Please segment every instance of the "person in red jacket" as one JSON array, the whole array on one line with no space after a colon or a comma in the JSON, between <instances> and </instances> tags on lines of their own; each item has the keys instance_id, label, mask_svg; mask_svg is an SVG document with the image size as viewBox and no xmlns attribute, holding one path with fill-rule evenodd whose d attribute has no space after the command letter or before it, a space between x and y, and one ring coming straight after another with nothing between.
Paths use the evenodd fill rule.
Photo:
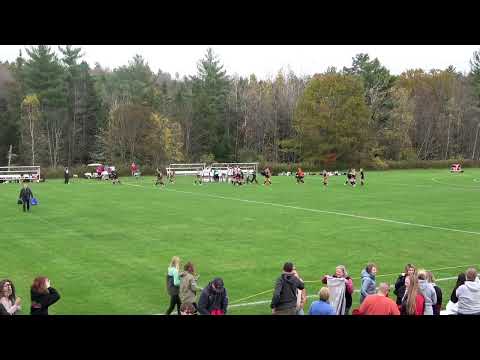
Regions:
<instances>
[{"instance_id":1,"label":"person in red jacket","mask_svg":"<svg viewBox=\"0 0 480 360\"><path fill-rule=\"evenodd\" d=\"M413 275L414 276L407 276L405 279L405 284L406 290L400 306L399 304L400 314L403 315L423 315L425 307L425 299L423 295L420 290L417 276Z\"/></svg>"},{"instance_id":2,"label":"person in red jacket","mask_svg":"<svg viewBox=\"0 0 480 360\"><path fill-rule=\"evenodd\" d=\"M388 297L390 286L386 283L380 283L377 294L368 295L362 303L358 312L358 315L400 315L399 309L394 301Z\"/></svg>"},{"instance_id":3,"label":"person in red jacket","mask_svg":"<svg viewBox=\"0 0 480 360\"><path fill-rule=\"evenodd\" d=\"M131 176L134 176L137 171L137 166L133 161L130 168L131 170Z\"/></svg>"}]
</instances>

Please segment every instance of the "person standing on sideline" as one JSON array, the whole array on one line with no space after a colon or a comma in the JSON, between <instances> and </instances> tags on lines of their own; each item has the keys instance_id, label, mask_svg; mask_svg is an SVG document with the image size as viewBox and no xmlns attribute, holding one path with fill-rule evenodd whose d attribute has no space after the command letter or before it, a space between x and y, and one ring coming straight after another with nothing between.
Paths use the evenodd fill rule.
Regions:
<instances>
[{"instance_id":1,"label":"person standing on sideline","mask_svg":"<svg viewBox=\"0 0 480 360\"><path fill-rule=\"evenodd\" d=\"M368 295L362 303L359 309L358 315L400 315L399 309L394 301L388 297L389 291L389 285L386 283L380 283L378 291L376 294Z\"/></svg>"},{"instance_id":2,"label":"person standing on sideline","mask_svg":"<svg viewBox=\"0 0 480 360\"><path fill-rule=\"evenodd\" d=\"M30 315L48 315L48 308L59 300L60 296L58 292L51 285L50 280L46 277L42 276L35 278L31 288L31 308Z\"/></svg>"},{"instance_id":3,"label":"person standing on sideline","mask_svg":"<svg viewBox=\"0 0 480 360\"><path fill-rule=\"evenodd\" d=\"M437 298L435 290L432 284L427 281L427 275L425 269L419 270L417 275L418 279L419 287L421 292L425 298L425 306L424 315L434 315L433 309L437 302Z\"/></svg>"},{"instance_id":4,"label":"person standing on sideline","mask_svg":"<svg viewBox=\"0 0 480 360\"><path fill-rule=\"evenodd\" d=\"M312 302L308 314L311 315L336 315L335 309L328 303L329 295L329 291L328 287L322 287L319 292L319 300L317 301Z\"/></svg>"},{"instance_id":5,"label":"person standing on sideline","mask_svg":"<svg viewBox=\"0 0 480 360\"><path fill-rule=\"evenodd\" d=\"M181 304L192 304L196 310L198 308L196 301L196 294L199 289L197 282L199 277L200 276L196 275L194 265L189 261L184 267L184 271L180 275L180 284L179 293Z\"/></svg>"},{"instance_id":6,"label":"person standing on sideline","mask_svg":"<svg viewBox=\"0 0 480 360\"><path fill-rule=\"evenodd\" d=\"M284 263L283 271L280 277L277 279L274 292L271 303L272 314L277 315L296 315L297 307L297 289L304 290L304 283L294 275L294 265L290 262Z\"/></svg>"},{"instance_id":7,"label":"person standing on sideline","mask_svg":"<svg viewBox=\"0 0 480 360\"><path fill-rule=\"evenodd\" d=\"M363 168L360 168L360 172L361 186L364 186L365 180L365 178Z\"/></svg>"},{"instance_id":8,"label":"person standing on sideline","mask_svg":"<svg viewBox=\"0 0 480 360\"><path fill-rule=\"evenodd\" d=\"M201 315L225 315L227 312L228 302L228 298L226 289L225 289L223 280L220 278L216 278L206 286L202 291L198 304L198 310Z\"/></svg>"},{"instance_id":9,"label":"person standing on sideline","mask_svg":"<svg viewBox=\"0 0 480 360\"><path fill-rule=\"evenodd\" d=\"M23 212L28 211L30 211L30 201L32 197L33 199L33 194L31 190L28 186L26 182L23 183L23 187L21 190L19 195L19 199L22 201L23 207Z\"/></svg>"},{"instance_id":10,"label":"person standing on sideline","mask_svg":"<svg viewBox=\"0 0 480 360\"><path fill-rule=\"evenodd\" d=\"M181 281L179 276L180 262L180 258L177 256L173 256L170 265L167 270L167 275L166 279L167 285L167 291L170 297L170 305L166 312L166 315L170 315L176 304L177 308L177 312L180 316L180 309L181 303L179 295L179 289Z\"/></svg>"},{"instance_id":11,"label":"person standing on sideline","mask_svg":"<svg viewBox=\"0 0 480 360\"><path fill-rule=\"evenodd\" d=\"M436 315L440 315L440 314L443 298L442 290L435 284L435 278L432 272L428 271L427 272L427 280L433 287L435 291L437 299L437 303L436 304L433 308L433 314Z\"/></svg>"},{"instance_id":12,"label":"person standing on sideline","mask_svg":"<svg viewBox=\"0 0 480 360\"><path fill-rule=\"evenodd\" d=\"M304 307L307 301L307 293L305 288L301 289L303 290L298 289L297 292L297 304L296 315L305 315L304 311ZM302 282L305 282L299 276L297 272L296 267L294 267L293 272L294 276Z\"/></svg>"},{"instance_id":13,"label":"person standing on sideline","mask_svg":"<svg viewBox=\"0 0 480 360\"><path fill-rule=\"evenodd\" d=\"M360 301L360 305L368 295L372 295L376 293L376 282L375 278L377 271L376 265L370 262L366 267L361 273L361 282Z\"/></svg>"},{"instance_id":14,"label":"person standing on sideline","mask_svg":"<svg viewBox=\"0 0 480 360\"><path fill-rule=\"evenodd\" d=\"M16 315L21 309L21 299L18 297L16 297L14 284L10 280L7 279L0 281L0 304L5 310L9 315Z\"/></svg>"},{"instance_id":15,"label":"person standing on sideline","mask_svg":"<svg viewBox=\"0 0 480 360\"><path fill-rule=\"evenodd\" d=\"M344 295L345 307L345 311L342 315L348 315L352 305L352 296L354 289L353 280L349 277L345 266L341 265L336 266L335 274L331 277L345 280L345 290ZM322 284L328 284L328 276L330 275L325 275L322 279ZM335 299L330 302L334 304L343 301L337 301Z\"/></svg>"},{"instance_id":16,"label":"person standing on sideline","mask_svg":"<svg viewBox=\"0 0 480 360\"><path fill-rule=\"evenodd\" d=\"M393 292L397 297L397 302L396 300L397 305L400 305L405 294L406 289L405 284L405 279L409 276L414 276L416 268L413 264L407 264L405 267L404 273L401 273L398 278L395 284L395 289Z\"/></svg>"},{"instance_id":17,"label":"person standing on sideline","mask_svg":"<svg viewBox=\"0 0 480 360\"><path fill-rule=\"evenodd\" d=\"M70 176L68 167L65 167L64 172L64 176L65 184L68 184L69 182L69 178Z\"/></svg>"},{"instance_id":18,"label":"person standing on sideline","mask_svg":"<svg viewBox=\"0 0 480 360\"><path fill-rule=\"evenodd\" d=\"M405 290L404 295L399 306L400 314L403 315L414 315L419 316L424 315L425 303L425 298L421 292L419 286L418 279L415 273L411 275L407 275L404 280L404 284Z\"/></svg>"}]
</instances>

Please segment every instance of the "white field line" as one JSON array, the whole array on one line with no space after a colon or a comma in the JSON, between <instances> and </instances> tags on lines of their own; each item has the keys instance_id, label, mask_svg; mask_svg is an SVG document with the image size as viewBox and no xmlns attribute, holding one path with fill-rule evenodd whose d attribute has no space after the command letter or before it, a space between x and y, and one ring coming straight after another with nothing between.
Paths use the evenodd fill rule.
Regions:
<instances>
[{"instance_id":1,"label":"white field line","mask_svg":"<svg viewBox=\"0 0 480 360\"><path fill-rule=\"evenodd\" d=\"M396 224L418 227L447 231L463 233L476 235L480 235L480 232L449 228L415 223L398 221L394 220L358 215L335 211L331 211L307 208L282 204L272 203L252 200L235 198L209 194L198 193L164 188L163 190L167 191L214 198L257 204L298 210L319 213L328 214L367 220L391 223ZM126 185L147 188L144 186L134 184L124 183Z\"/></svg>"},{"instance_id":2,"label":"white field line","mask_svg":"<svg viewBox=\"0 0 480 360\"><path fill-rule=\"evenodd\" d=\"M450 187L465 189L476 190L480 190L480 188L479 186L469 185L461 185L451 184L443 182L440 181L435 178L432 178L432 181L436 183ZM473 181L476 181L476 179L473 179Z\"/></svg>"},{"instance_id":3,"label":"white field line","mask_svg":"<svg viewBox=\"0 0 480 360\"><path fill-rule=\"evenodd\" d=\"M244 303L229 305L228 308L239 307L252 306L264 304L271 303L271 300L262 300L260 301ZM436 279L436 282L446 281L450 280L457 279L457 276L453 276L455 277L450 277L438 279ZM319 297L318 296L318 294L314 294L312 295L308 295L307 298ZM353 292L357 293L361 291L357 289ZM390 288L394 288L394 285L391 285Z\"/></svg>"}]
</instances>

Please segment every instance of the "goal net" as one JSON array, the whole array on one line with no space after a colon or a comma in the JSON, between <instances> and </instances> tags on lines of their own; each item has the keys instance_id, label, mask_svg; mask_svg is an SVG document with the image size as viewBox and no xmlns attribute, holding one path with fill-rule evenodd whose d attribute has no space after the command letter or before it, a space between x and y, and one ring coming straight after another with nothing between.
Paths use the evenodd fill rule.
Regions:
<instances>
[{"instance_id":1,"label":"goal net","mask_svg":"<svg viewBox=\"0 0 480 360\"><path fill-rule=\"evenodd\" d=\"M0 167L0 182L12 182L29 181L33 181L40 182L40 166L8 166L6 167Z\"/></svg>"}]
</instances>

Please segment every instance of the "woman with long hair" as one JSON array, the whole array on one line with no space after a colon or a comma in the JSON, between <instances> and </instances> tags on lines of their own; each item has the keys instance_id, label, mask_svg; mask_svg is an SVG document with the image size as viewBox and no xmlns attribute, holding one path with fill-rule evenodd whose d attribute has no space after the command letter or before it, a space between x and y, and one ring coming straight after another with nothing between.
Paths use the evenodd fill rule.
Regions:
<instances>
[{"instance_id":1,"label":"woman with long hair","mask_svg":"<svg viewBox=\"0 0 480 360\"><path fill-rule=\"evenodd\" d=\"M428 271L426 272L427 276L427 281L432 285L434 289L436 294L437 302L433 307L433 314L436 315L440 315L440 314L443 298L442 290L435 284L435 278L432 272Z\"/></svg>"},{"instance_id":2,"label":"woman with long hair","mask_svg":"<svg viewBox=\"0 0 480 360\"><path fill-rule=\"evenodd\" d=\"M434 310L433 312L434 307L437 303L437 296L434 288L432 284L427 281L427 273L425 269L420 269L417 274L420 289L425 298L425 310L424 315L434 315Z\"/></svg>"},{"instance_id":3,"label":"woman with long hair","mask_svg":"<svg viewBox=\"0 0 480 360\"><path fill-rule=\"evenodd\" d=\"M167 284L167 291L170 296L170 305L166 312L166 315L170 315L176 304L177 308L177 312L180 316L180 309L181 303L179 295L180 281L179 273L180 265L180 258L177 256L173 256L169 266L167 270L167 278L166 276Z\"/></svg>"},{"instance_id":4,"label":"woman with long hair","mask_svg":"<svg viewBox=\"0 0 480 360\"><path fill-rule=\"evenodd\" d=\"M196 273L195 268L193 263L189 262L184 266L184 271L180 275L180 282L179 295L181 304L191 304L196 309L198 309L196 301L196 294L198 290L202 290L197 286L197 281L199 277Z\"/></svg>"},{"instance_id":5,"label":"woman with long hair","mask_svg":"<svg viewBox=\"0 0 480 360\"><path fill-rule=\"evenodd\" d=\"M400 305L403 298L404 297L406 288L405 287L405 278L414 274L416 269L414 265L409 263L405 267L404 272L400 274L395 284L395 288L393 292L397 297L397 305Z\"/></svg>"},{"instance_id":6,"label":"woman with long hair","mask_svg":"<svg viewBox=\"0 0 480 360\"><path fill-rule=\"evenodd\" d=\"M40 276L35 278L31 287L31 308L30 315L48 315L48 308L55 303L60 299L60 295L51 285L50 280L44 276Z\"/></svg>"},{"instance_id":7,"label":"woman with long hair","mask_svg":"<svg viewBox=\"0 0 480 360\"><path fill-rule=\"evenodd\" d=\"M5 280L0 281L0 304L5 310L9 315L16 315L21 309L21 299L18 297L16 297L14 283L7 279L3 279Z\"/></svg>"},{"instance_id":8,"label":"woman with long hair","mask_svg":"<svg viewBox=\"0 0 480 360\"><path fill-rule=\"evenodd\" d=\"M402 300L400 307L400 315L423 315L425 306L425 300L423 295L420 290L417 276L416 274L408 276L404 279L404 283L406 288L405 294Z\"/></svg>"}]
</instances>

